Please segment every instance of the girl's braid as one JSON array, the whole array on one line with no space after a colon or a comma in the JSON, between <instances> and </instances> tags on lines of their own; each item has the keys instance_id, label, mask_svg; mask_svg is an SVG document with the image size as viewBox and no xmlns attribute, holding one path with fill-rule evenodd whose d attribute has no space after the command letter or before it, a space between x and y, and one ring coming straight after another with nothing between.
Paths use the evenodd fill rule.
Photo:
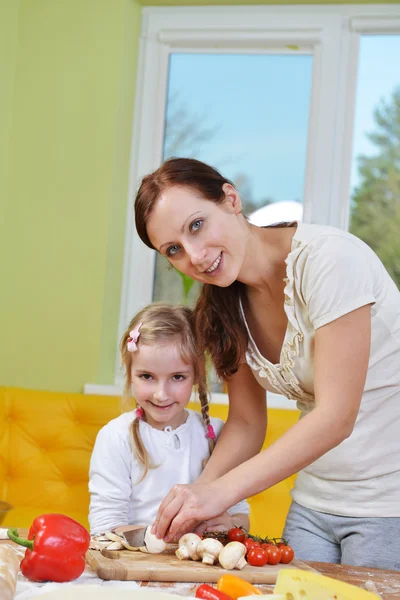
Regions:
<instances>
[{"instance_id":1,"label":"girl's braid","mask_svg":"<svg viewBox=\"0 0 400 600\"><path fill-rule=\"evenodd\" d=\"M209 443L210 455L213 451L215 446L215 437L210 436L209 433L211 425L209 413L209 403L208 398L206 377L204 373L200 373L198 381L198 391L201 408L202 416L206 431Z\"/></svg>"}]
</instances>

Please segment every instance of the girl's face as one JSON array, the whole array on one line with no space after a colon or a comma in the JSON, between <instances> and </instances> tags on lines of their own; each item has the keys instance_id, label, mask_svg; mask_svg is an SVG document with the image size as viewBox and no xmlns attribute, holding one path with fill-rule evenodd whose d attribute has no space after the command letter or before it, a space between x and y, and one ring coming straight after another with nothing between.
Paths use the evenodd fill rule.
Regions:
<instances>
[{"instance_id":1,"label":"girl's face","mask_svg":"<svg viewBox=\"0 0 400 600\"><path fill-rule=\"evenodd\" d=\"M163 429L167 426L175 428L184 423L186 419L186 414L184 410L190 399L195 376L193 366L185 362L182 358L178 344L174 343L163 343L154 345L139 344L138 350L133 354L131 371L134 393L137 403L144 409L148 423L155 428Z\"/></svg>"},{"instance_id":2,"label":"girl's face","mask_svg":"<svg viewBox=\"0 0 400 600\"><path fill-rule=\"evenodd\" d=\"M200 282L226 287L238 278L245 259L246 238L248 234L247 224L241 213L241 203L239 195L231 185L224 183L225 201L219 204L203 199L198 192L188 187L174 186L165 190L156 203L147 224L147 232L154 247L169 260L171 264L183 273Z\"/></svg>"}]
</instances>

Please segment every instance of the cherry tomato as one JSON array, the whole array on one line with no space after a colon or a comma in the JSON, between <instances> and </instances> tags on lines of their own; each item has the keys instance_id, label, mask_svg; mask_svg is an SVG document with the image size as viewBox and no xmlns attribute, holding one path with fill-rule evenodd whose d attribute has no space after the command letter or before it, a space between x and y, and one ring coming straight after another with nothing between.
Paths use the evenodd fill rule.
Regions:
<instances>
[{"instance_id":1,"label":"cherry tomato","mask_svg":"<svg viewBox=\"0 0 400 600\"><path fill-rule=\"evenodd\" d=\"M284 564L288 564L289 563L293 560L294 556L294 552L290 545L281 545L280 549L281 553L281 557L280 562Z\"/></svg>"},{"instance_id":2,"label":"cherry tomato","mask_svg":"<svg viewBox=\"0 0 400 600\"><path fill-rule=\"evenodd\" d=\"M265 542L261 543L261 548L266 549L267 549L272 546L273 546L272 542Z\"/></svg>"},{"instance_id":3,"label":"cherry tomato","mask_svg":"<svg viewBox=\"0 0 400 600\"><path fill-rule=\"evenodd\" d=\"M243 543L246 538L246 534L245 533L242 529L238 528L231 528L227 534L229 542L233 541L237 541Z\"/></svg>"},{"instance_id":4,"label":"cherry tomato","mask_svg":"<svg viewBox=\"0 0 400 600\"><path fill-rule=\"evenodd\" d=\"M247 553L252 547L254 547L256 543L253 539L249 538L246 538L243 543L245 545Z\"/></svg>"},{"instance_id":5,"label":"cherry tomato","mask_svg":"<svg viewBox=\"0 0 400 600\"><path fill-rule=\"evenodd\" d=\"M264 549L260 547L252 547L248 552L247 556L247 560L250 565L255 566L263 566L267 564L268 558L268 552Z\"/></svg>"},{"instance_id":6,"label":"cherry tomato","mask_svg":"<svg viewBox=\"0 0 400 600\"><path fill-rule=\"evenodd\" d=\"M281 550L275 546L270 546L266 551L268 554L268 564L271 565L275 565L279 563L281 559Z\"/></svg>"}]
</instances>

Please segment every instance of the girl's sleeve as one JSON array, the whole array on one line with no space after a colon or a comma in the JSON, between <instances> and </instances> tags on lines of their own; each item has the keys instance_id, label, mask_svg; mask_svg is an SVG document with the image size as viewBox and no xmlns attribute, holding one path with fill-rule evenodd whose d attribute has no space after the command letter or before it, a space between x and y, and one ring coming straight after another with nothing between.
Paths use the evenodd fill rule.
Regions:
<instances>
[{"instance_id":1,"label":"girl's sleeve","mask_svg":"<svg viewBox=\"0 0 400 600\"><path fill-rule=\"evenodd\" d=\"M231 515L240 513L243 514L250 514L250 508L247 500L243 500L228 509L227 512ZM224 425L224 421L218 418L211 418L211 422L214 428L217 440L222 430Z\"/></svg>"},{"instance_id":2,"label":"girl's sleeve","mask_svg":"<svg viewBox=\"0 0 400 600\"><path fill-rule=\"evenodd\" d=\"M374 265L377 258L369 248L356 238L332 234L319 237L312 247L305 260L301 280L301 292L307 307L310 321L315 330L356 309L376 301L374 292L373 271Z\"/></svg>"},{"instance_id":3,"label":"girl's sleeve","mask_svg":"<svg viewBox=\"0 0 400 600\"><path fill-rule=\"evenodd\" d=\"M89 513L90 530L92 535L107 531L119 525L128 523L128 507L132 492L131 468L132 454L129 441L106 426L98 433L90 462L89 479L89 491L91 495Z\"/></svg>"}]
</instances>

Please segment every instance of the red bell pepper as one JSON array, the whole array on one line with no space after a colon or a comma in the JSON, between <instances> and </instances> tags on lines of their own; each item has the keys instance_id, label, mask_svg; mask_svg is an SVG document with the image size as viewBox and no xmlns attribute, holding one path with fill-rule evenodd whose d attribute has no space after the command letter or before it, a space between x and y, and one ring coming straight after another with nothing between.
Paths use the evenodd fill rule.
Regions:
<instances>
[{"instance_id":1,"label":"red bell pepper","mask_svg":"<svg viewBox=\"0 0 400 600\"><path fill-rule=\"evenodd\" d=\"M204 600L233 600L231 597L207 584L201 584L196 591L195 597Z\"/></svg>"},{"instance_id":2,"label":"red bell pepper","mask_svg":"<svg viewBox=\"0 0 400 600\"><path fill-rule=\"evenodd\" d=\"M38 517L34 520L28 534L28 539L19 538L17 529L9 529L7 533L11 540L27 548L25 555L20 565L21 571L29 580L39 582L45 581L62 582L67 582L77 578L81 575L85 567L85 554L89 547L90 536L87 530L79 523L66 515L58 514L46 514Z\"/></svg>"}]
</instances>

